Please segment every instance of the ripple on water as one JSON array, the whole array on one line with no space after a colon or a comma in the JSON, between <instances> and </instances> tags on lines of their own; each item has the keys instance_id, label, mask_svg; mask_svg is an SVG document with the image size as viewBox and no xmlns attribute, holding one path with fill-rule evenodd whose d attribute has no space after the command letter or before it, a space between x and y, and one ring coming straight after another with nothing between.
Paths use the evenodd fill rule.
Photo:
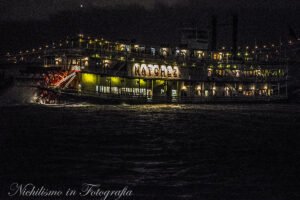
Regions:
<instances>
[{"instance_id":1,"label":"ripple on water","mask_svg":"<svg viewBox=\"0 0 300 200\"><path fill-rule=\"evenodd\" d=\"M47 106L34 105L30 104L22 107L7 106L1 106L0 162L5 164L0 166L0 178L9 182L15 180L31 179L55 185L57 182L79 184L83 182L91 182L109 186L122 186L126 185L134 187L137 198L144 199L148 196L161 197L165 195L163 199L182 199L196 197L202 197L209 199L217 199L222 195L227 199L243 199L249 195L255 199L270 199L275 192L278 196L285 194L291 195L300 193L297 189L290 184L288 188L284 186L290 182L297 186L295 176L297 168L292 165L298 158L299 150L299 139L297 131L300 127L299 105L277 104L237 105L108 105L78 104Z\"/></svg>"}]
</instances>

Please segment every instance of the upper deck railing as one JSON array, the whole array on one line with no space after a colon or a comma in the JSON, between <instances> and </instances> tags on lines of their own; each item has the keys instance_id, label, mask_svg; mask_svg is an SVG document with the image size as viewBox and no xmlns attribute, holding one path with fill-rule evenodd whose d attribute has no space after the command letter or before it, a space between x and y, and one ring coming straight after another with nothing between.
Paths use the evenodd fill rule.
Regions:
<instances>
[{"instance_id":1,"label":"upper deck railing","mask_svg":"<svg viewBox=\"0 0 300 200\"><path fill-rule=\"evenodd\" d=\"M191 66L195 67L198 66L209 65L209 64L214 66L219 65L231 65L259 67L261 66L265 68L283 68L284 65L286 65L286 61L280 59L267 61L265 60L260 61L256 60L226 59L218 60L212 59L209 57L201 58L191 57L185 58L181 56L175 55L164 56L156 54L154 55L147 53L139 52L128 52L115 50L99 49L53 49L45 51L45 57L53 57L62 55L68 57L89 57L93 59L100 59L121 60L128 62L136 62L159 63L174 63L181 66Z\"/></svg>"}]
</instances>

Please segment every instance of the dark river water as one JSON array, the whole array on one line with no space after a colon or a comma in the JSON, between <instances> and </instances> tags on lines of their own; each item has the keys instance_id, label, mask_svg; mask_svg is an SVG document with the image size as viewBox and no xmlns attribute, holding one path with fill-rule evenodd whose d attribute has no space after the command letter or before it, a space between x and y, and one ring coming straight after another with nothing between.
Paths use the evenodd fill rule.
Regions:
<instances>
[{"instance_id":1,"label":"dark river water","mask_svg":"<svg viewBox=\"0 0 300 200\"><path fill-rule=\"evenodd\" d=\"M30 104L29 102L9 100L8 96L2 95L0 110L0 199L20 199L8 197L9 188L12 183L29 183L54 189L74 188L80 190L82 183L99 184L104 188L112 190L127 187L133 191L133 196L119 199L219 199L245 199L254 200L259 199L284 200L300 199L300 183L299 179L300 159L300 123L300 104L288 104L202 105L107 105L76 104L62 105L44 105ZM76 199L102 199L77 197ZM55 199L72 199L70 198L51 198ZM20 96L25 96L15 91Z\"/></svg>"}]
</instances>

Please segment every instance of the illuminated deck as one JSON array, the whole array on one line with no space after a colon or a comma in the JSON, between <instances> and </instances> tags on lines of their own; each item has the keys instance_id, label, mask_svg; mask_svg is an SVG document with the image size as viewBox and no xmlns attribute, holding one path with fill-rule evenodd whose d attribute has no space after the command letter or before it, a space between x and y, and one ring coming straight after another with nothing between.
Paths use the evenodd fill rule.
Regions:
<instances>
[{"instance_id":1,"label":"illuminated deck","mask_svg":"<svg viewBox=\"0 0 300 200\"><path fill-rule=\"evenodd\" d=\"M136 97L143 98L147 101L156 101L179 102L183 101L190 102L199 102L214 101L218 99L232 100L249 98L249 100L262 99L266 100L287 98L287 89L288 67L278 48L274 46L270 49L264 47L251 49L247 47L243 50L238 51L237 56L223 48L219 51L209 51L202 49L171 48L163 46L157 47L128 43L110 42L103 39L89 38L79 35L79 37L65 42L58 47L44 50L42 58L45 67L57 67L63 70L64 74L58 75L64 77L60 80L53 80L59 85L49 83L50 87L59 88L65 91L70 91L84 95L95 95L104 98L108 96L112 99L115 97L135 99ZM69 79L70 74L76 71L76 77L72 75L72 80Z\"/></svg>"}]
</instances>

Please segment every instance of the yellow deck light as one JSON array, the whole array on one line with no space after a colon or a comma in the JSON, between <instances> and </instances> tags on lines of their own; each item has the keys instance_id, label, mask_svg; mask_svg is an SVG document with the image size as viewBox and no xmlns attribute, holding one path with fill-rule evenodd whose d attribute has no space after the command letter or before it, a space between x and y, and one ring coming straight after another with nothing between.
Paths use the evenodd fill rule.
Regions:
<instances>
[{"instance_id":1,"label":"yellow deck light","mask_svg":"<svg viewBox=\"0 0 300 200\"><path fill-rule=\"evenodd\" d=\"M85 73L83 74L82 75L82 82L88 84L95 84L96 82L96 75L92 74L89 74Z\"/></svg>"}]
</instances>

